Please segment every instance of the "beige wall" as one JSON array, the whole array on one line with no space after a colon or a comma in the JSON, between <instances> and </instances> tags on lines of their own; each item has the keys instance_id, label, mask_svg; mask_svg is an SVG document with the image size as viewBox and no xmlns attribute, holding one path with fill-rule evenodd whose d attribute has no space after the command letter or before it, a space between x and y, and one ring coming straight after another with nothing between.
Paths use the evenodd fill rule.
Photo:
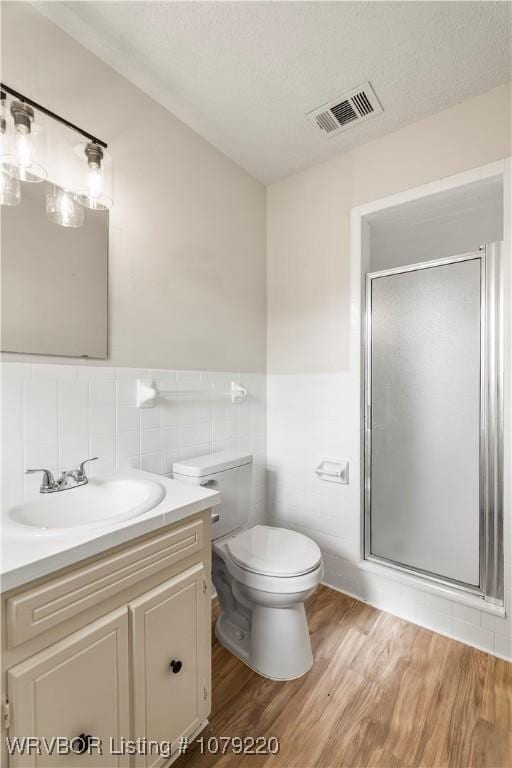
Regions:
<instances>
[{"instance_id":1,"label":"beige wall","mask_svg":"<svg viewBox=\"0 0 512 768\"><path fill-rule=\"evenodd\" d=\"M272 372L323 372L347 370L349 350L349 268L350 210L352 206L507 156L510 151L510 91L506 85L270 186L266 212L264 187L26 3L2 3L2 80L108 140L115 164L115 205L111 214L110 265L110 362L116 365L221 370L264 370L266 354L266 292L268 288L268 361ZM268 283L266 287L265 249L268 257Z\"/></svg>"},{"instance_id":2,"label":"beige wall","mask_svg":"<svg viewBox=\"0 0 512 768\"><path fill-rule=\"evenodd\" d=\"M343 371L349 369L349 310L350 208L357 205L506 157L511 154L510 89L508 84L433 116L275 184L268 189L267 220L269 371L275 373Z\"/></svg>"},{"instance_id":3,"label":"beige wall","mask_svg":"<svg viewBox=\"0 0 512 768\"><path fill-rule=\"evenodd\" d=\"M114 160L115 205L111 213L110 262L110 362L119 366L245 371L263 371L266 363L266 197L265 188L164 109L25 3L2 3L2 80L107 141Z\"/></svg>"}]
</instances>

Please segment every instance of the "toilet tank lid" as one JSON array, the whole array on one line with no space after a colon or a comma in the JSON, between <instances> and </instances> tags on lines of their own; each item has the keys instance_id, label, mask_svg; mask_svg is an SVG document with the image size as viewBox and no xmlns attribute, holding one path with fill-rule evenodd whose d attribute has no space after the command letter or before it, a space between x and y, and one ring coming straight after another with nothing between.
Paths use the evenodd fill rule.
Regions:
<instances>
[{"instance_id":1,"label":"toilet tank lid","mask_svg":"<svg viewBox=\"0 0 512 768\"><path fill-rule=\"evenodd\" d=\"M218 453L203 455L180 462L173 463L173 474L192 477L201 477L252 463L253 458L252 454L242 453L231 451L218 452Z\"/></svg>"}]
</instances>

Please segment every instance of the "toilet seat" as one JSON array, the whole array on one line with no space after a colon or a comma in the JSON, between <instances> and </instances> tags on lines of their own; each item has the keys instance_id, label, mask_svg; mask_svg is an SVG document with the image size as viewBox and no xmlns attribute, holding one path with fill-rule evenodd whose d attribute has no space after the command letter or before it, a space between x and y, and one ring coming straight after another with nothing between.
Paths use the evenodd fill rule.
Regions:
<instances>
[{"instance_id":1,"label":"toilet seat","mask_svg":"<svg viewBox=\"0 0 512 768\"><path fill-rule=\"evenodd\" d=\"M318 585L323 577L323 568L322 559L315 569L300 575L288 577L266 575L249 570L235 562L227 548L227 539L213 541L213 553L222 559L230 575L237 581L249 587L273 594L294 594Z\"/></svg>"},{"instance_id":2,"label":"toilet seat","mask_svg":"<svg viewBox=\"0 0 512 768\"><path fill-rule=\"evenodd\" d=\"M226 548L232 561L241 568L252 573L277 578L287 578L305 575L317 569L321 562L321 552L317 544L306 536L291 530L263 525L255 525L227 539Z\"/></svg>"}]
</instances>

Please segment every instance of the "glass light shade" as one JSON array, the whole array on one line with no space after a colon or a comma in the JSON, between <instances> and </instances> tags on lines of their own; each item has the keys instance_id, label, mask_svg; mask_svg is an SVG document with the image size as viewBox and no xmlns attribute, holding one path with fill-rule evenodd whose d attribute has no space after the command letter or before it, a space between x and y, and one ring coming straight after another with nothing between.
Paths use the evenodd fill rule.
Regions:
<instances>
[{"instance_id":1,"label":"glass light shade","mask_svg":"<svg viewBox=\"0 0 512 768\"><path fill-rule=\"evenodd\" d=\"M21 200L21 186L19 180L11 176L1 169L0 174L0 205L9 206L14 206L19 204Z\"/></svg>"},{"instance_id":2,"label":"glass light shade","mask_svg":"<svg viewBox=\"0 0 512 768\"><path fill-rule=\"evenodd\" d=\"M48 219L61 226L78 228L82 226L84 222L84 208L73 198L73 193L54 184L48 183L46 195L46 211Z\"/></svg>"},{"instance_id":3,"label":"glass light shade","mask_svg":"<svg viewBox=\"0 0 512 768\"><path fill-rule=\"evenodd\" d=\"M14 125L7 109L7 100L5 95L2 91L2 97L0 103L0 164L4 157L9 154L11 144ZM19 180L14 178L4 171L3 166L0 170L0 205L13 206L19 204L21 199L21 189Z\"/></svg>"},{"instance_id":4,"label":"glass light shade","mask_svg":"<svg viewBox=\"0 0 512 768\"><path fill-rule=\"evenodd\" d=\"M21 102L12 101L10 113L6 118L8 127L4 136L5 140L0 161L3 170L15 179L26 182L37 182L44 181L47 177L47 172L45 166L46 138L43 124L36 119L34 111L28 107L25 119L20 119L14 105L25 107Z\"/></svg>"},{"instance_id":5,"label":"glass light shade","mask_svg":"<svg viewBox=\"0 0 512 768\"><path fill-rule=\"evenodd\" d=\"M13 130L13 122L7 108L7 102L5 94L2 91L0 102L0 158L8 154L9 152L11 137Z\"/></svg>"},{"instance_id":6,"label":"glass light shade","mask_svg":"<svg viewBox=\"0 0 512 768\"><path fill-rule=\"evenodd\" d=\"M103 148L91 142L82 142L75 147L76 163L76 172L77 186L75 192L75 199L85 207L95 210L107 210L113 207L112 174L112 162L109 153Z\"/></svg>"}]
</instances>

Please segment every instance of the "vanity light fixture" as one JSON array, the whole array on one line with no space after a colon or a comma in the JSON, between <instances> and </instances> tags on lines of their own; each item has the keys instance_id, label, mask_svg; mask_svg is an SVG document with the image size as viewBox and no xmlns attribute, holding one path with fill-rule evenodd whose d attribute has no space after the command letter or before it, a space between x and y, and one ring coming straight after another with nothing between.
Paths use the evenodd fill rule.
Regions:
<instances>
[{"instance_id":1,"label":"vanity light fixture","mask_svg":"<svg viewBox=\"0 0 512 768\"><path fill-rule=\"evenodd\" d=\"M46 210L48 218L55 223L67 227L81 227L84 220L84 206L93 210L108 210L113 206L112 185L112 165L110 155L106 152L108 144L69 121L4 84L0 83L1 108L0 117L0 205L17 205L21 198L21 187L19 182L37 182L47 179L45 156L45 135L43 123L36 115L40 113L78 133L86 139L75 149L74 181L65 187L55 183L48 183L46 198ZM10 110L6 110L7 94L11 97Z\"/></svg>"},{"instance_id":2,"label":"vanity light fixture","mask_svg":"<svg viewBox=\"0 0 512 768\"><path fill-rule=\"evenodd\" d=\"M8 134L8 140L7 153L1 157L2 170L19 181L32 182L44 181L48 175L44 165L45 161L45 137L44 126L39 122L35 120L35 113L31 106L19 100L12 100L10 106L10 114L13 122L14 130Z\"/></svg>"},{"instance_id":3,"label":"vanity light fixture","mask_svg":"<svg viewBox=\"0 0 512 768\"><path fill-rule=\"evenodd\" d=\"M0 205L9 206L14 206L19 204L21 200L21 188L19 180L11 176L2 169L0 172Z\"/></svg>"},{"instance_id":4,"label":"vanity light fixture","mask_svg":"<svg viewBox=\"0 0 512 768\"><path fill-rule=\"evenodd\" d=\"M86 207L95 210L108 210L113 206L112 191L111 157L100 144L94 141L80 143L74 148L77 159L77 169L78 189L75 195L76 200Z\"/></svg>"},{"instance_id":5,"label":"vanity light fixture","mask_svg":"<svg viewBox=\"0 0 512 768\"><path fill-rule=\"evenodd\" d=\"M84 208L75 200L72 192L54 184L48 183L46 195L46 209L47 217L55 223L65 227L77 228L82 226L84 222Z\"/></svg>"},{"instance_id":6,"label":"vanity light fixture","mask_svg":"<svg viewBox=\"0 0 512 768\"><path fill-rule=\"evenodd\" d=\"M11 176L4 170L0 168L0 205L11 206L19 205L21 198L21 188L19 180ZM8 122L5 109L5 94L1 92L0 97L0 158L8 154L9 145Z\"/></svg>"}]
</instances>

